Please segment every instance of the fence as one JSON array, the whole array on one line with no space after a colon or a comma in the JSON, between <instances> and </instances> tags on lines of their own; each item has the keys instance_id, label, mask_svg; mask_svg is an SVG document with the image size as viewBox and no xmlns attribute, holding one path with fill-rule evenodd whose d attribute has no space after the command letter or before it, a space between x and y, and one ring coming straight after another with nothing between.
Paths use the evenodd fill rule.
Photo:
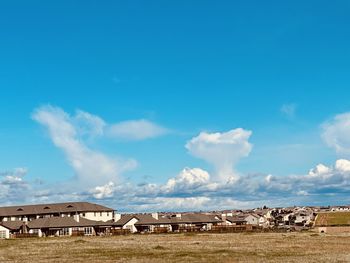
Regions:
<instances>
[{"instance_id":1,"label":"fence","mask_svg":"<svg viewBox=\"0 0 350 263\"><path fill-rule=\"evenodd\" d=\"M211 230L209 230L209 232L222 233L231 233L240 232L253 231L253 226L251 225L241 225L237 226L235 225L223 226L219 225L221 226L212 226Z\"/></svg>"},{"instance_id":2,"label":"fence","mask_svg":"<svg viewBox=\"0 0 350 263\"><path fill-rule=\"evenodd\" d=\"M112 235L127 235L131 233L132 232L128 229L112 229L111 231Z\"/></svg>"},{"instance_id":3,"label":"fence","mask_svg":"<svg viewBox=\"0 0 350 263\"><path fill-rule=\"evenodd\" d=\"M74 230L72 232L72 236L84 236L85 235L84 231Z\"/></svg>"},{"instance_id":4,"label":"fence","mask_svg":"<svg viewBox=\"0 0 350 263\"><path fill-rule=\"evenodd\" d=\"M163 233L168 233L169 231L168 227L155 227L153 232L158 234Z\"/></svg>"}]
</instances>

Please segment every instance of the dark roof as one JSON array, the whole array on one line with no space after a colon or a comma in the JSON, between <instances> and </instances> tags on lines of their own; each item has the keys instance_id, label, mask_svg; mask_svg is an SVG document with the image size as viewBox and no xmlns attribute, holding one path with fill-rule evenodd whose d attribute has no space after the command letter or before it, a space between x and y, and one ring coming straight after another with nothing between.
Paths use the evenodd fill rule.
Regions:
<instances>
[{"instance_id":1,"label":"dark roof","mask_svg":"<svg viewBox=\"0 0 350 263\"><path fill-rule=\"evenodd\" d=\"M176 218L176 221L183 223L213 223L222 222L222 220L218 219L217 219L215 215L200 214L194 213L196 214L185 214L181 215L181 218Z\"/></svg>"},{"instance_id":2,"label":"dark roof","mask_svg":"<svg viewBox=\"0 0 350 263\"><path fill-rule=\"evenodd\" d=\"M0 226L1 225L10 230L19 230L24 224L24 222L22 221L2 221L4 222L0 222Z\"/></svg>"},{"instance_id":3,"label":"dark roof","mask_svg":"<svg viewBox=\"0 0 350 263\"><path fill-rule=\"evenodd\" d=\"M159 224L163 224L163 222L160 222L162 221L158 219L158 220L151 216L153 215L149 214L140 214L135 217L138 219L138 222L134 224L137 225L146 225Z\"/></svg>"},{"instance_id":4,"label":"dark roof","mask_svg":"<svg viewBox=\"0 0 350 263\"><path fill-rule=\"evenodd\" d=\"M18 206L4 207L0 207L0 216L20 216L28 215L49 214L56 213L79 212L107 212L114 211L113 209L100 205L87 202L72 202L68 203L62 203L48 204L28 205Z\"/></svg>"},{"instance_id":5,"label":"dark roof","mask_svg":"<svg viewBox=\"0 0 350 263\"><path fill-rule=\"evenodd\" d=\"M227 215L226 220L232 223L242 223L246 222L245 217L239 216L228 216Z\"/></svg>"},{"instance_id":6,"label":"dark roof","mask_svg":"<svg viewBox=\"0 0 350 263\"><path fill-rule=\"evenodd\" d=\"M181 217L176 217L176 215L170 216L172 215L163 216L159 215L158 220L154 218L151 214L138 214L122 215L121 219L117 221L114 225L117 226L123 226L133 218L136 218L138 221L134 225L152 225L169 224L202 223L214 223L221 222L221 219L216 219L216 215L211 215L201 214L182 214Z\"/></svg>"},{"instance_id":7,"label":"dark roof","mask_svg":"<svg viewBox=\"0 0 350 263\"><path fill-rule=\"evenodd\" d=\"M127 223L133 218L136 218L136 215L128 214L123 214L125 215L121 215L121 219L120 219L112 225L117 226L123 226Z\"/></svg>"},{"instance_id":8,"label":"dark roof","mask_svg":"<svg viewBox=\"0 0 350 263\"><path fill-rule=\"evenodd\" d=\"M80 227L99 226L110 226L114 223L112 221L108 222L98 221L89 220L81 217L79 217L79 222L78 222L72 217L52 217L48 218L41 218L31 221L28 222L28 226L30 229L49 228L55 228L76 227Z\"/></svg>"}]
</instances>

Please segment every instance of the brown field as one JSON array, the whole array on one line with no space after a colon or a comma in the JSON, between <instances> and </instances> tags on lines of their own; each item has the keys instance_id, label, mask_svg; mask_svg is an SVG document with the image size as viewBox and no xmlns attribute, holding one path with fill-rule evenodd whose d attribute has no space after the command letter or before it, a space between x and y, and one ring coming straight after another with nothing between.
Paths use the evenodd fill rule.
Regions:
<instances>
[{"instance_id":1,"label":"brown field","mask_svg":"<svg viewBox=\"0 0 350 263\"><path fill-rule=\"evenodd\" d=\"M179 234L157 235L137 235L105 237L36 238L32 239L0 240L0 262L125 262L257 262L350 262L350 235L321 235L310 232L306 233L248 233L226 234Z\"/></svg>"},{"instance_id":2,"label":"brown field","mask_svg":"<svg viewBox=\"0 0 350 263\"><path fill-rule=\"evenodd\" d=\"M321 213L317 216L316 225L317 226L349 226L350 222L350 212L330 212L326 213Z\"/></svg>"}]
</instances>

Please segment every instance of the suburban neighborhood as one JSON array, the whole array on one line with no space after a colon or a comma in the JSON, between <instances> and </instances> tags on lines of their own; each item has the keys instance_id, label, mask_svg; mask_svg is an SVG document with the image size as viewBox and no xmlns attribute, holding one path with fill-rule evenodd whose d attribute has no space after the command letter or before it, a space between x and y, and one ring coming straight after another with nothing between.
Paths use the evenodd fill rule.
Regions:
<instances>
[{"instance_id":1,"label":"suburban neighborhood","mask_svg":"<svg viewBox=\"0 0 350 263\"><path fill-rule=\"evenodd\" d=\"M86 202L28 205L5 207L0 207L0 238L4 239L15 238L40 237L79 236L98 236L121 235L139 233L145 234L150 233L212 232L217 233L255 231L305 231L309 230L321 233L350 232L350 206L311 207L261 208L246 210L233 210L202 212L163 212L128 214L120 214L116 210L102 205Z\"/></svg>"}]
</instances>

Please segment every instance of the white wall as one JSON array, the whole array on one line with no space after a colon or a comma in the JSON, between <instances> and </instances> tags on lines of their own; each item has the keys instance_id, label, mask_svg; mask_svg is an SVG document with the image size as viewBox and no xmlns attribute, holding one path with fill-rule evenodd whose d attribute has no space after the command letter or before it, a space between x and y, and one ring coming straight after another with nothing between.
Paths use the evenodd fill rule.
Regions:
<instances>
[{"instance_id":1,"label":"white wall","mask_svg":"<svg viewBox=\"0 0 350 263\"><path fill-rule=\"evenodd\" d=\"M5 233L5 238L8 238L6 239L10 238L10 230L2 226L0 226L0 231L3 233ZM2 232L3 231L5 232Z\"/></svg>"},{"instance_id":2,"label":"white wall","mask_svg":"<svg viewBox=\"0 0 350 263\"><path fill-rule=\"evenodd\" d=\"M80 213L80 216L90 220L99 221L103 221L105 222L113 219L113 212L85 212L87 213ZM84 215L85 214L85 217Z\"/></svg>"},{"instance_id":3,"label":"white wall","mask_svg":"<svg viewBox=\"0 0 350 263\"><path fill-rule=\"evenodd\" d=\"M137 230L134 224L138 222L138 220L136 218L132 218L131 220L126 223L123 227L123 229L131 229L129 230L133 233L137 232Z\"/></svg>"},{"instance_id":4,"label":"white wall","mask_svg":"<svg viewBox=\"0 0 350 263\"><path fill-rule=\"evenodd\" d=\"M254 217L256 216L249 215L245 217L245 219L247 222L247 224L252 225L258 225L259 223L258 218Z\"/></svg>"}]
</instances>

